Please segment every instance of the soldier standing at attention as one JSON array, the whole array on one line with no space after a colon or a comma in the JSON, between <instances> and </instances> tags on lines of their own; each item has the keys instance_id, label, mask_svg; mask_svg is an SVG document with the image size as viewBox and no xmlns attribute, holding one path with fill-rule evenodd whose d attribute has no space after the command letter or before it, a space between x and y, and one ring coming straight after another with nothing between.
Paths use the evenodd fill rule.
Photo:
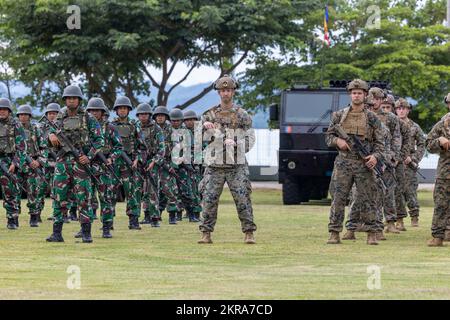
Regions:
<instances>
[{"instance_id":1,"label":"soldier standing at attention","mask_svg":"<svg viewBox=\"0 0 450 320\"><path fill-rule=\"evenodd\" d=\"M335 191L332 195L332 202L330 212L330 221L328 227L330 234L328 244L337 244L341 242L339 234L342 230L345 212L345 204L354 182L356 186L358 197L362 197L361 203L366 204L361 209L361 219L367 229L367 244L372 245L378 244L376 237L377 226L376 221L376 200L378 189L371 170L376 166L377 162L383 159L384 139L381 123L374 113L364 108L364 102L369 89L366 82L358 78L349 83L348 88L351 98L351 105L333 114L331 123L326 134L326 142L329 147L337 147L339 153L335 161L333 178ZM340 138L335 129L335 125L340 125L347 134L355 136L373 153L363 159L351 148L344 139Z\"/></svg>"},{"instance_id":2,"label":"soldier standing at attention","mask_svg":"<svg viewBox=\"0 0 450 320\"><path fill-rule=\"evenodd\" d=\"M96 152L104 146L104 141L100 126L97 120L81 109L80 105L83 97L81 90L78 86L70 85L64 89L63 96L67 109L64 113L60 113L57 118L56 123L57 131L52 127L49 136L50 143L55 147L59 148L53 184L54 191L53 192L55 198L53 204L54 214L53 234L47 238L47 242L63 242L62 232L63 222L63 215L68 212L69 194L75 194L77 204L79 211L79 220L81 224L82 234L82 241L85 243L92 243L91 230L91 225L94 217L91 203L92 191L91 177L89 173L90 169L90 162L94 159ZM75 149L72 149L57 137L61 132ZM79 154L78 158L75 157L74 152Z\"/></svg>"},{"instance_id":3,"label":"soldier standing at attention","mask_svg":"<svg viewBox=\"0 0 450 320\"><path fill-rule=\"evenodd\" d=\"M245 234L244 243L255 244L254 233L257 227L254 221L252 204L250 198L252 190L248 166L245 155L253 146L254 138L254 132L252 128L252 119L243 108L234 104L233 99L238 83L228 75L224 75L214 83L214 87L218 92L221 100L220 104L210 109L204 113L202 118L203 128L214 134L213 140L205 151L207 157L210 152L210 158L205 158L206 168L202 182L204 193L202 203L203 221L199 227L203 237L197 243L212 243L211 233L216 225L219 199L226 181L234 200L241 223L241 230ZM242 132L246 135L236 137L235 132ZM213 150L209 150L212 145L216 145Z\"/></svg>"}]
</instances>

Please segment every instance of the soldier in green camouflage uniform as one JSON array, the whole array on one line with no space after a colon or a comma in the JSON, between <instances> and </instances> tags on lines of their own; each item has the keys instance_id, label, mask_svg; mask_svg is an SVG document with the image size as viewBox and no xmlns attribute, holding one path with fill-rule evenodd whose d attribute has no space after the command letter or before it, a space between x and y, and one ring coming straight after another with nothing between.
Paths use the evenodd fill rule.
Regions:
<instances>
[{"instance_id":1,"label":"soldier in green camouflage uniform","mask_svg":"<svg viewBox=\"0 0 450 320\"><path fill-rule=\"evenodd\" d=\"M442 246L448 221L450 217L450 132L450 117L447 116L438 122L432 129L428 135L426 141L426 149L431 153L439 154L439 159L433 196L435 205L431 229L432 239L428 241L428 246Z\"/></svg>"},{"instance_id":2,"label":"soldier in green camouflage uniform","mask_svg":"<svg viewBox=\"0 0 450 320\"><path fill-rule=\"evenodd\" d=\"M175 169L179 168L172 160L172 150L173 146L172 137L172 127L168 121L169 120L169 112L165 106L158 106L154 111L153 118L157 124L162 130L164 136L165 148L165 155L163 164L159 168L160 191L159 192L159 209L162 214L167 205L167 210L169 213L169 224L177 224L176 216L178 212L181 212L182 208L181 202L178 198L179 191L177 186L177 182L175 177L176 173Z\"/></svg>"},{"instance_id":3,"label":"soldier in green camouflage uniform","mask_svg":"<svg viewBox=\"0 0 450 320\"><path fill-rule=\"evenodd\" d=\"M43 118L40 124L40 130L43 138L47 143L47 151L48 155L47 160L44 167L45 175L45 180L41 184L39 188L38 197L39 212L43 211L45 204L45 198L47 194L47 190L51 187L53 179L56 162L56 149L52 146L48 145L48 137L50 130L50 126L47 121L51 121L54 123L59 112L61 108L57 103L51 103L46 106L45 112L45 116L50 120ZM39 215L38 219L41 223L40 215ZM50 196L53 199L52 193ZM51 217L50 220L54 220Z\"/></svg>"},{"instance_id":4,"label":"soldier in green camouflage uniform","mask_svg":"<svg viewBox=\"0 0 450 320\"><path fill-rule=\"evenodd\" d=\"M199 184L202 179L202 170L201 166L202 162L202 135L201 124L196 113L192 110L188 110L184 112L184 123L187 129L189 130L191 138L191 159L192 165L194 170L190 172L192 182L193 202L193 213L194 219L191 220L194 222L200 221L200 214L202 210L201 205L201 195L199 191ZM195 140L197 137L194 132L199 132L197 142ZM198 127L199 130L195 131Z\"/></svg>"},{"instance_id":5,"label":"soldier in green camouflage uniform","mask_svg":"<svg viewBox=\"0 0 450 320\"><path fill-rule=\"evenodd\" d=\"M220 104L210 109L203 114L202 123L205 130L204 140L210 142L205 151L205 173L201 183L204 190L204 196L202 200L203 221L199 227L203 237L197 243L212 243L211 234L214 230L217 219L219 201L225 182L227 183L236 205L237 212L241 223L241 230L245 234L244 242L248 244L255 244L254 233L257 227L254 221L251 197L252 188L249 176L249 170L245 155L253 146L255 137L252 127L252 119L243 108L234 104L233 99L238 83L228 75L224 75L213 84L221 99Z\"/></svg>"},{"instance_id":6,"label":"soldier in green camouflage uniform","mask_svg":"<svg viewBox=\"0 0 450 320\"><path fill-rule=\"evenodd\" d=\"M11 102L5 98L0 98L0 164L8 173L1 171L0 178L0 185L4 201L3 205L6 210L7 224L7 229L17 229L18 225L19 205L17 195L21 193L16 174L18 168L23 167L25 163L26 148L25 133L23 128L19 122L12 115L12 109Z\"/></svg>"},{"instance_id":7,"label":"soldier in green camouflage uniform","mask_svg":"<svg viewBox=\"0 0 450 320\"><path fill-rule=\"evenodd\" d=\"M18 107L17 116L24 129L27 146L27 153L29 161L25 166L19 168L18 173L19 183L26 187L27 193L27 206L29 210L30 220L30 227L38 227L38 218L40 214L39 188L44 182L45 174L43 169L48 157L48 145L38 125L31 122L32 112L31 107L27 105ZM18 194L19 210L20 213L20 203L21 197L19 192Z\"/></svg>"},{"instance_id":8,"label":"soldier in green camouflage uniform","mask_svg":"<svg viewBox=\"0 0 450 320\"><path fill-rule=\"evenodd\" d=\"M384 140L382 125L380 121L374 113L364 108L364 102L369 88L365 81L357 79L349 83L348 88L352 102L350 106L334 113L326 135L326 142L329 147L337 147L339 153L334 164L334 190L330 212L330 221L328 227L330 233L329 244L340 244L339 234L342 230L342 225L344 218L346 201L353 184L355 182L358 197L363 205L361 209L361 219L367 231L367 244L372 245L378 244L376 237L377 226L376 205L377 194L379 190L374 179L372 170L378 162L383 160ZM348 144L336 131L336 125L340 125L347 134L356 136L372 154L363 159L354 151L350 149Z\"/></svg>"},{"instance_id":9,"label":"soldier in green camouflage uniform","mask_svg":"<svg viewBox=\"0 0 450 320\"><path fill-rule=\"evenodd\" d=\"M144 219L140 224L149 224L153 227L159 227L160 214L159 207L159 168L163 165L165 153L164 135L160 127L150 118L152 113L150 105L143 103L138 106L136 114L139 119L138 123L141 128L145 145L143 160L145 171L143 174L145 178L142 198L144 214Z\"/></svg>"},{"instance_id":10,"label":"soldier in green camouflage uniform","mask_svg":"<svg viewBox=\"0 0 450 320\"><path fill-rule=\"evenodd\" d=\"M129 230L140 230L139 221L141 201L142 187L143 181L141 181L137 173L139 162L143 163L141 151L143 147L141 146L142 136L141 128L137 122L129 118L129 113L133 108L130 99L124 95L116 99L113 108L117 115L112 123L116 128L121 138L123 149L123 153L127 155L132 161L132 167L129 168L123 158L118 158L115 164L116 174L122 179L122 183L127 201L126 212L129 219Z\"/></svg>"},{"instance_id":11,"label":"soldier in green camouflage uniform","mask_svg":"<svg viewBox=\"0 0 450 320\"><path fill-rule=\"evenodd\" d=\"M409 214L411 218L411 227L418 227L419 213L420 207L417 198L418 181L417 174L417 170L425 152L425 140L426 138L424 133L418 124L408 118L409 113L411 109L411 105L404 99L399 99L396 106L396 112L400 118L406 125L409 130L410 140L410 147L409 154L404 161L405 168L404 197L409 210Z\"/></svg>"},{"instance_id":12,"label":"soldier in green camouflage uniform","mask_svg":"<svg viewBox=\"0 0 450 320\"><path fill-rule=\"evenodd\" d=\"M96 154L104 145L104 141L100 126L97 120L81 109L82 93L78 86L70 85L64 89L63 98L67 107L67 111L58 115L56 122L57 131L52 127L50 131L49 138L50 142L54 147L58 147L58 155L55 170L53 185L53 193L55 198L53 202L54 215L53 234L46 240L49 242L63 242L64 240L61 233L63 224L63 214L68 211L69 198L69 194L74 193L79 211L79 220L81 224L82 232L82 241L86 243L92 242L91 231L91 225L94 217L91 203L92 193L92 186L90 182L91 177L89 173L91 170L90 165ZM66 142L66 145L60 133L64 134L68 140L76 150L72 151ZM76 159L74 152L80 154Z\"/></svg>"}]
</instances>

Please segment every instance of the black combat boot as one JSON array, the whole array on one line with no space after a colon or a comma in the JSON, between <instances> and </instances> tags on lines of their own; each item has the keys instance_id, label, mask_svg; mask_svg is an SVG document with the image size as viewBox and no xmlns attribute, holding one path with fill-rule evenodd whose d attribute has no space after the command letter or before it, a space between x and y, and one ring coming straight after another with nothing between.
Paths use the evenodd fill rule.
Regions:
<instances>
[{"instance_id":1,"label":"black combat boot","mask_svg":"<svg viewBox=\"0 0 450 320\"><path fill-rule=\"evenodd\" d=\"M177 224L176 213L177 212L169 212L169 224Z\"/></svg>"},{"instance_id":2,"label":"black combat boot","mask_svg":"<svg viewBox=\"0 0 450 320\"><path fill-rule=\"evenodd\" d=\"M41 212L39 212L37 216L37 221L38 223L42 223Z\"/></svg>"},{"instance_id":3,"label":"black combat boot","mask_svg":"<svg viewBox=\"0 0 450 320\"><path fill-rule=\"evenodd\" d=\"M103 222L103 232L102 237L105 238L112 238L112 236L110 232L112 224L112 221L106 221L108 222Z\"/></svg>"},{"instance_id":4,"label":"black combat boot","mask_svg":"<svg viewBox=\"0 0 450 320\"><path fill-rule=\"evenodd\" d=\"M38 215L36 214L30 214L30 227L36 227L40 226L38 224Z\"/></svg>"},{"instance_id":5,"label":"black combat boot","mask_svg":"<svg viewBox=\"0 0 450 320\"><path fill-rule=\"evenodd\" d=\"M162 221L162 214L164 210L160 210L160 215L158 219L160 220L158 221Z\"/></svg>"},{"instance_id":6,"label":"black combat boot","mask_svg":"<svg viewBox=\"0 0 450 320\"><path fill-rule=\"evenodd\" d=\"M189 210L188 213L189 218L189 222L199 222L199 221L196 217L196 213L195 213L191 210Z\"/></svg>"},{"instance_id":7,"label":"black combat boot","mask_svg":"<svg viewBox=\"0 0 450 320\"><path fill-rule=\"evenodd\" d=\"M8 218L7 221L7 228L11 230L13 230L17 229L17 227L15 223L15 219L13 218Z\"/></svg>"},{"instance_id":8,"label":"black combat boot","mask_svg":"<svg viewBox=\"0 0 450 320\"><path fill-rule=\"evenodd\" d=\"M77 207L74 207L70 209L70 220L73 221L78 221L77 214Z\"/></svg>"},{"instance_id":9,"label":"black combat boot","mask_svg":"<svg viewBox=\"0 0 450 320\"><path fill-rule=\"evenodd\" d=\"M63 223L54 223L53 226L53 232L51 236L46 239L47 242L64 242L64 240L62 236L62 231Z\"/></svg>"},{"instance_id":10,"label":"black combat boot","mask_svg":"<svg viewBox=\"0 0 450 320\"><path fill-rule=\"evenodd\" d=\"M176 214L176 220L178 221L182 221L182 211L177 211Z\"/></svg>"},{"instance_id":11,"label":"black combat boot","mask_svg":"<svg viewBox=\"0 0 450 320\"><path fill-rule=\"evenodd\" d=\"M82 233L83 235L82 228L80 228L80 229L74 236L74 238L82 238Z\"/></svg>"},{"instance_id":12,"label":"black combat boot","mask_svg":"<svg viewBox=\"0 0 450 320\"><path fill-rule=\"evenodd\" d=\"M82 242L85 243L92 243L91 230L91 223L83 223L81 224L82 236Z\"/></svg>"},{"instance_id":13,"label":"black combat boot","mask_svg":"<svg viewBox=\"0 0 450 320\"><path fill-rule=\"evenodd\" d=\"M142 224L149 224L151 223L150 212L146 211L144 213L144 219L139 223Z\"/></svg>"},{"instance_id":14,"label":"black combat boot","mask_svg":"<svg viewBox=\"0 0 450 320\"><path fill-rule=\"evenodd\" d=\"M138 218L139 217L132 215L130 216L129 217L129 229L132 230L141 230L141 226L140 228Z\"/></svg>"},{"instance_id":15,"label":"black combat boot","mask_svg":"<svg viewBox=\"0 0 450 320\"><path fill-rule=\"evenodd\" d=\"M70 220L67 214L67 212L63 214L64 223L70 223Z\"/></svg>"},{"instance_id":16,"label":"black combat boot","mask_svg":"<svg viewBox=\"0 0 450 320\"><path fill-rule=\"evenodd\" d=\"M93 219L96 220L98 219L97 214L97 210L93 210Z\"/></svg>"},{"instance_id":17,"label":"black combat boot","mask_svg":"<svg viewBox=\"0 0 450 320\"><path fill-rule=\"evenodd\" d=\"M151 221L151 227L160 227L160 225L159 218L155 217L156 218L152 218Z\"/></svg>"},{"instance_id":18,"label":"black combat boot","mask_svg":"<svg viewBox=\"0 0 450 320\"><path fill-rule=\"evenodd\" d=\"M19 228L19 216L17 216L14 218L14 222L17 228Z\"/></svg>"}]
</instances>

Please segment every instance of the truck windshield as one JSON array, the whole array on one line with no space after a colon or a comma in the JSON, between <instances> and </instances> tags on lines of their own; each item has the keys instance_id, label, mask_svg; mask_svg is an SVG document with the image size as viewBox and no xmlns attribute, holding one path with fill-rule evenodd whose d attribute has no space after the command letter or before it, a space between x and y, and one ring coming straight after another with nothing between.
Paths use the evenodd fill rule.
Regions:
<instances>
[{"instance_id":1,"label":"truck windshield","mask_svg":"<svg viewBox=\"0 0 450 320\"><path fill-rule=\"evenodd\" d=\"M331 114L333 95L332 93L316 93L294 92L289 92L285 97L285 103L284 122L289 123L315 123L319 122L327 124L329 121Z\"/></svg>"}]
</instances>

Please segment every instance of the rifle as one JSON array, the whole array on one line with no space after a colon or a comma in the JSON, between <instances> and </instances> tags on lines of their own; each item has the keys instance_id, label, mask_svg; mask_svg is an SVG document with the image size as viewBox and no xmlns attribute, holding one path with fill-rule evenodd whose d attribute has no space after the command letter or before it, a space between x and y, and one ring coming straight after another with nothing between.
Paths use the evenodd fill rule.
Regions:
<instances>
[{"instance_id":1,"label":"rifle","mask_svg":"<svg viewBox=\"0 0 450 320\"><path fill-rule=\"evenodd\" d=\"M361 142L355 135L348 135L338 123L334 127L336 133L350 145L351 150L353 150L363 159L372 154ZM376 165L372 170L378 183L379 183L382 188L384 193L389 187L389 184L384 180L383 175L383 169L384 163L380 160L378 160Z\"/></svg>"},{"instance_id":2,"label":"rifle","mask_svg":"<svg viewBox=\"0 0 450 320\"><path fill-rule=\"evenodd\" d=\"M121 179L117 175L114 170L114 168L110 165L108 165L106 157L103 152L100 151L96 153L96 157L101 161L103 165L113 176L119 183L123 185L123 183Z\"/></svg>"},{"instance_id":3,"label":"rifle","mask_svg":"<svg viewBox=\"0 0 450 320\"><path fill-rule=\"evenodd\" d=\"M426 180L426 177L422 174L421 174L419 170L420 170L419 165L411 161L408 165L411 169L415 171L417 174L425 180Z\"/></svg>"},{"instance_id":4,"label":"rifle","mask_svg":"<svg viewBox=\"0 0 450 320\"><path fill-rule=\"evenodd\" d=\"M26 193L28 192L20 183L15 176L14 176L10 173L8 168L6 166L4 162L0 160L0 170L4 173L6 177L18 186Z\"/></svg>"},{"instance_id":5,"label":"rifle","mask_svg":"<svg viewBox=\"0 0 450 320\"><path fill-rule=\"evenodd\" d=\"M31 169L36 172L39 177L46 182L48 182L47 181L43 172L38 168L34 169L31 166L32 161L33 163L33 159L27 154L26 153L25 159L28 164L30 168ZM41 161L37 160L42 167L45 165L41 162Z\"/></svg>"},{"instance_id":6,"label":"rifle","mask_svg":"<svg viewBox=\"0 0 450 320\"><path fill-rule=\"evenodd\" d=\"M62 146L66 148L66 150L72 153L78 163L83 167L90 177L94 179L98 185L100 182L96 176L93 173L88 165L84 165L79 162L79 160L80 156L84 154L78 150L72 145L68 139L61 131L57 126L48 119L46 115L45 116L51 127L55 129L56 131L55 135L56 134L62 145Z\"/></svg>"}]
</instances>

